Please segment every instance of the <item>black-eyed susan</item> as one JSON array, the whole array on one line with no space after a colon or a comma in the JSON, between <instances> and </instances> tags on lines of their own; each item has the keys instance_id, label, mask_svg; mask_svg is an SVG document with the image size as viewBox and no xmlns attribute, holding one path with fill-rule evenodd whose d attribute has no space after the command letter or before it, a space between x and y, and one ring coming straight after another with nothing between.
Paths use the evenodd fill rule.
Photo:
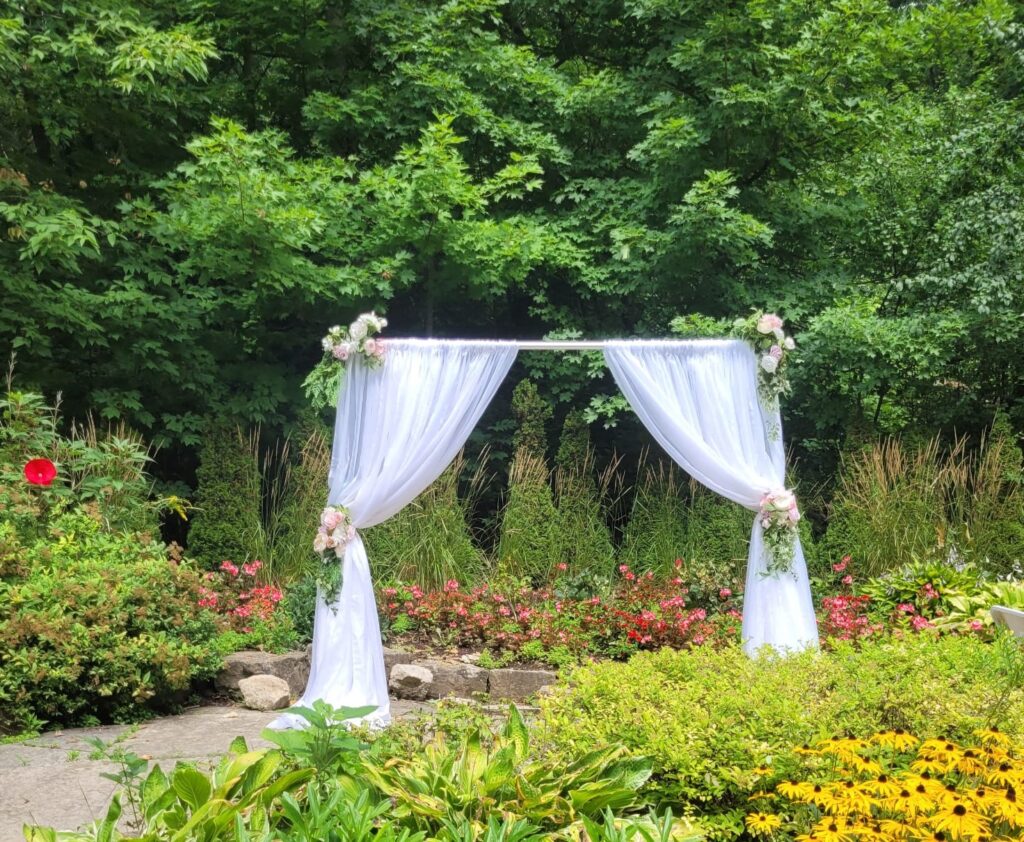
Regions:
<instances>
[{"instance_id":1,"label":"black-eyed susan","mask_svg":"<svg viewBox=\"0 0 1024 842\"><path fill-rule=\"evenodd\" d=\"M960 773L971 776L977 776L984 775L987 770L987 766L981 759L976 751L972 749L966 749L962 753L954 762L953 768Z\"/></svg>"},{"instance_id":2,"label":"black-eyed susan","mask_svg":"<svg viewBox=\"0 0 1024 842\"><path fill-rule=\"evenodd\" d=\"M926 792L920 792L915 789L904 788L898 794L884 800L885 805L889 810L901 812L907 817L912 818L920 813L931 811L934 807L934 798Z\"/></svg>"},{"instance_id":3,"label":"black-eyed susan","mask_svg":"<svg viewBox=\"0 0 1024 842\"><path fill-rule=\"evenodd\" d=\"M994 816L1013 827L1018 828L1024 827L1024 812L1018 802L1015 787L1009 786L989 804L989 812Z\"/></svg>"},{"instance_id":4,"label":"black-eyed susan","mask_svg":"<svg viewBox=\"0 0 1024 842\"><path fill-rule=\"evenodd\" d=\"M879 823L882 832L886 834L892 839L904 839L908 838L913 834L917 835L917 828L913 825L898 819L884 818Z\"/></svg>"},{"instance_id":5,"label":"black-eyed susan","mask_svg":"<svg viewBox=\"0 0 1024 842\"><path fill-rule=\"evenodd\" d=\"M782 781L776 787L776 791L782 796L791 800L806 801L814 794L816 785L809 782ZM820 793L821 788L819 784L817 788Z\"/></svg>"},{"instance_id":6,"label":"black-eyed susan","mask_svg":"<svg viewBox=\"0 0 1024 842\"><path fill-rule=\"evenodd\" d=\"M878 775L873 779L864 783L862 787L877 796L883 798L891 797L899 793L905 786L883 773Z\"/></svg>"},{"instance_id":7,"label":"black-eyed susan","mask_svg":"<svg viewBox=\"0 0 1024 842\"><path fill-rule=\"evenodd\" d=\"M936 830L954 837L975 839L979 836L988 834L990 829L988 820L971 808L968 804L961 802L948 809L940 810L926 820L926 823Z\"/></svg>"},{"instance_id":8,"label":"black-eyed susan","mask_svg":"<svg viewBox=\"0 0 1024 842\"><path fill-rule=\"evenodd\" d=\"M750 801L759 801L771 799L775 797L773 793L765 791L758 791L749 796L747 800Z\"/></svg>"},{"instance_id":9,"label":"black-eyed susan","mask_svg":"<svg viewBox=\"0 0 1024 842\"><path fill-rule=\"evenodd\" d=\"M993 769L989 770L985 777L986 783L999 786L1012 785L1017 781L1018 774L1010 762L1003 762Z\"/></svg>"},{"instance_id":10,"label":"black-eyed susan","mask_svg":"<svg viewBox=\"0 0 1024 842\"><path fill-rule=\"evenodd\" d=\"M748 830L756 835L767 836L771 835L783 825L780 816L770 813L759 812L750 814L746 818L746 825Z\"/></svg>"},{"instance_id":11,"label":"black-eyed susan","mask_svg":"<svg viewBox=\"0 0 1024 842\"><path fill-rule=\"evenodd\" d=\"M975 730L975 734L984 745L994 744L1002 746L1007 746L1011 744L1010 738L994 726Z\"/></svg>"},{"instance_id":12,"label":"black-eyed susan","mask_svg":"<svg viewBox=\"0 0 1024 842\"><path fill-rule=\"evenodd\" d=\"M874 795L866 791L860 786L851 781L844 781L833 788L833 802L831 809L825 808L829 812L845 815L858 814L870 814L873 807L881 803Z\"/></svg>"},{"instance_id":13,"label":"black-eyed susan","mask_svg":"<svg viewBox=\"0 0 1024 842\"><path fill-rule=\"evenodd\" d=\"M897 751L905 751L917 745L919 741L918 738L908 733L902 729L895 729L878 732L870 738L871 742L875 743L881 746L893 749Z\"/></svg>"},{"instance_id":14,"label":"black-eyed susan","mask_svg":"<svg viewBox=\"0 0 1024 842\"><path fill-rule=\"evenodd\" d=\"M813 834L821 842L850 842L856 838L856 834L850 827L846 819L840 816L825 816L814 826Z\"/></svg>"},{"instance_id":15,"label":"black-eyed susan","mask_svg":"<svg viewBox=\"0 0 1024 842\"><path fill-rule=\"evenodd\" d=\"M944 774L948 765L947 761L934 756L920 756L911 763L911 769L919 774L927 773L936 774Z\"/></svg>"},{"instance_id":16,"label":"black-eyed susan","mask_svg":"<svg viewBox=\"0 0 1024 842\"><path fill-rule=\"evenodd\" d=\"M803 756L818 756L822 753L820 751L811 747L808 743L804 743L803 745L794 749L795 754Z\"/></svg>"}]
</instances>

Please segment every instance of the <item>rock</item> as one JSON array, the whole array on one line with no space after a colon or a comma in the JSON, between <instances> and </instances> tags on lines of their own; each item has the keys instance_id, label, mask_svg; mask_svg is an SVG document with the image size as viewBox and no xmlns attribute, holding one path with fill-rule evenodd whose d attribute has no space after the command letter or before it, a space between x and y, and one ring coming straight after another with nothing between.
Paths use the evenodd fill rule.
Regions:
<instances>
[{"instance_id":1,"label":"rock","mask_svg":"<svg viewBox=\"0 0 1024 842\"><path fill-rule=\"evenodd\" d=\"M490 697L495 700L502 699L514 701L526 701L541 692L555 683L557 677L555 673L543 670L503 669L492 669L489 675L489 689Z\"/></svg>"},{"instance_id":2,"label":"rock","mask_svg":"<svg viewBox=\"0 0 1024 842\"><path fill-rule=\"evenodd\" d=\"M288 683L283 679L274 675L260 674L242 678L239 682L238 687L244 705L251 709L263 711L275 710L288 707L290 703L291 693Z\"/></svg>"},{"instance_id":3,"label":"rock","mask_svg":"<svg viewBox=\"0 0 1024 842\"><path fill-rule=\"evenodd\" d=\"M284 680L288 685L291 693L296 696L301 695L308 680L310 663L306 652L299 651L280 654L275 654L258 651L242 651L226 656L222 670L215 679L215 686L219 691L234 693L239 692L239 682L246 677L260 675L272 675Z\"/></svg>"},{"instance_id":4,"label":"rock","mask_svg":"<svg viewBox=\"0 0 1024 842\"><path fill-rule=\"evenodd\" d=\"M414 662L416 657L414 653L405 652L400 650L390 648L386 646L383 648L386 674L390 675L393 667L399 664L409 664Z\"/></svg>"},{"instance_id":5,"label":"rock","mask_svg":"<svg viewBox=\"0 0 1024 842\"><path fill-rule=\"evenodd\" d=\"M427 668L433 675L433 681L431 698L441 698L452 696L471 698L476 694L486 694L488 690L488 670L464 663L455 664L429 660L416 662L416 665Z\"/></svg>"},{"instance_id":6,"label":"rock","mask_svg":"<svg viewBox=\"0 0 1024 842\"><path fill-rule=\"evenodd\" d=\"M400 663L390 669L389 690L399 698L420 701L433 697L433 690L434 676L431 670L421 665Z\"/></svg>"}]
</instances>

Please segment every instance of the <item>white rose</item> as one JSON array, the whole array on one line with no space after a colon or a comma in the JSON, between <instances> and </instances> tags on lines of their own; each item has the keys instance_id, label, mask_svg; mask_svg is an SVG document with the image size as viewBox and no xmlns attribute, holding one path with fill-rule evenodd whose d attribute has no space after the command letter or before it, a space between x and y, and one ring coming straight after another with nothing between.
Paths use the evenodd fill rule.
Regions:
<instances>
[{"instance_id":1,"label":"white rose","mask_svg":"<svg viewBox=\"0 0 1024 842\"><path fill-rule=\"evenodd\" d=\"M777 327L772 332L778 342L782 342L785 336L784 332L781 327Z\"/></svg>"},{"instance_id":2,"label":"white rose","mask_svg":"<svg viewBox=\"0 0 1024 842\"><path fill-rule=\"evenodd\" d=\"M328 547L328 537L326 532L318 532L314 539L313 546L315 553L323 553Z\"/></svg>"},{"instance_id":3,"label":"white rose","mask_svg":"<svg viewBox=\"0 0 1024 842\"><path fill-rule=\"evenodd\" d=\"M795 350L795 340L791 337L786 337L783 342L783 347L787 350Z\"/></svg>"},{"instance_id":4,"label":"white rose","mask_svg":"<svg viewBox=\"0 0 1024 842\"><path fill-rule=\"evenodd\" d=\"M777 511L787 511L795 505L795 496L790 491L782 491L774 494L772 505Z\"/></svg>"},{"instance_id":5,"label":"white rose","mask_svg":"<svg viewBox=\"0 0 1024 842\"><path fill-rule=\"evenodd\" d=\"M768 373L773 373L777 370L778 364L778 360L768 354L766 354L761 357L760 364L761 368Z\"/></svg>"},{"instance_id":6,"label":"white rose","mask_svg":"<svg viewBox=\"0 0 1024 842\"><path fill-rule=\"evenodd\" d=\"M328 352L332 350L333 344L329 336L322 338L322 346L323 350Z\"/></svg>"},{"instance_id":7,"label":"white rose","mask_svg":"<svg viewBox=\"0 0 1024 842\"><path fill-rule=\"evenodd\" d=\"M350 325L349 336L353 341L358 342L367 336L367 327L365 323L359 320L357 320Z\"/></svg>"}]
</instances>

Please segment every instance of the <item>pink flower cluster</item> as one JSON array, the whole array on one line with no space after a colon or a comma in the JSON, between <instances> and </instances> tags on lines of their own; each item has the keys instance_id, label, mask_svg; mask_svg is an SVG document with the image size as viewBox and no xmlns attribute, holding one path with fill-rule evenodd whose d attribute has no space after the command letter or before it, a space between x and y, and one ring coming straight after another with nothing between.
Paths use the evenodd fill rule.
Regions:
<instances>
[{"instance_id":1,"label":"pink flower cluster","mask_svg":"<svg viewBox=\"0 0 1024 842\"><path fill-rule=\"evenodd\" d=\"M199 588L198 606L209 610L221 616L228 627L244 633L251 631L249 624L253 618L264 621L271 620L277 605L284 598L281 590L273 585L258 585L255 580L263 565L261 561L254 560L238 566L227 559L220 564L219 572L207 572L204 577L206 583Z\"/></svg>"},{"instance_id":2,"label":"pink flower cluster","mask_svg":"<svg viewBox=\"0 0 1024 842\"><path fill-rule=\"evenodd\" d=\"M379 608L385 621L393 625L402 616L411 627L406 635L427 645L439 638L451 645L517 654L527 643L536 642L547 648L562 647L581 658L592 656L621 657L639 648L694 646L738 637L740 615L733 605L731 588L717 588L718 601L713 612L695 604L690 591L679 577L657 577L651 572L638 574L622 564L620 585L607 597L574 598L556 595L557 579L551 588L535 590L523 587L513 592L497 591L486 584L467 590L451 579L441 589L426 592L415 586L385 587L380 592Z\"/></svg>"}]
</instances>

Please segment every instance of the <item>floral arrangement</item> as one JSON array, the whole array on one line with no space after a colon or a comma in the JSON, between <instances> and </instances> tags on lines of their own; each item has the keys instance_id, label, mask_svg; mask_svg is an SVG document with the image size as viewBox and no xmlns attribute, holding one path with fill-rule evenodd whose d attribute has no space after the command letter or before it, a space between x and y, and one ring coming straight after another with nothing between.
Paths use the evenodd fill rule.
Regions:
<instances>
[{"instance_id":1,"label":"floral arrangement","mask_svg":"<svg viewBox=\"0 0 1024 842\"><path fill-rule=\"evenodd\" d=\"M748 342L753 348L758 358L758 392L762 405L772 419L777 410L780 395L788 393L790 385L786 372L789 355L796 348L794 339L785 333L783 320L777 314L755 311L751 316L737 319L733 325L732 334ZM769 420L769 433L774 441L780 432L776 421Z\"/></svg>"},{"instance_id":2,"label":"floral arrangement","mask_svg":"<svg viewBox=\"0 0 1024 842\"><path fill-rule=\"evenodd\" d=\"M321 562L317 569L314 577L326 604L333 607L341 588L341 566L340 561L344 556L346 547L356 536L356 531L348 511L344 507L328 506L322 511L319 527L313 542L313 550L320 556Z\"/></svg>"},{"instance_id":3,"label":"floral arrangement","mask_svg":"<svg viewBox=\"0 0 1024 842\"><path fill-rule=\"evenodd\" d=\"M384 360L387 344L376 337L387 325L387 320L372 311L361 315L347 327L333 326L322 340L323 357L303 383L304 390L314 406L321 407L333 406L340 387L345 363L354 356L360 356L370 368L380 367Z\"/></svg>"},{"instance_id":4,"label":"floral arrangement","mask_svg":"<svg viewBox=\"0 0 1024 842\"><path fill-rule=\"evenodd\" d=\"M976 730L976 745L961 745L944 737L923 740L899 729L879 732L866 739L840 735L794 751L807 765L800 779L778 781L774 793L762 790L752 798L766 807L745 817L748 831L760 837L796 840L898 842L902 840L977 840L1018 838L1024 823L1024 807L1018 801L1017 788L1024 784L1024 764L1020 759L1022 747L994 727ZM767 803L782 796L779 811L767 810ZM773 771L768 767L757 770L759 776L770 779Z\"/></svg>"},{"instance_id":5,"label":"floral arrangement","mask_svg":"<svg viewBox=\"0 0 1024 842\"><path fill-rule=\"evenodd\" d=\"M801 518L795 495L791 490L783 489L767 493L761 498L759 515L763 533L763 538L767 555L766 576L776 576L782 573L792 573L792 563L798 531L798 524Z\"/></svg>"}]
</instances>

